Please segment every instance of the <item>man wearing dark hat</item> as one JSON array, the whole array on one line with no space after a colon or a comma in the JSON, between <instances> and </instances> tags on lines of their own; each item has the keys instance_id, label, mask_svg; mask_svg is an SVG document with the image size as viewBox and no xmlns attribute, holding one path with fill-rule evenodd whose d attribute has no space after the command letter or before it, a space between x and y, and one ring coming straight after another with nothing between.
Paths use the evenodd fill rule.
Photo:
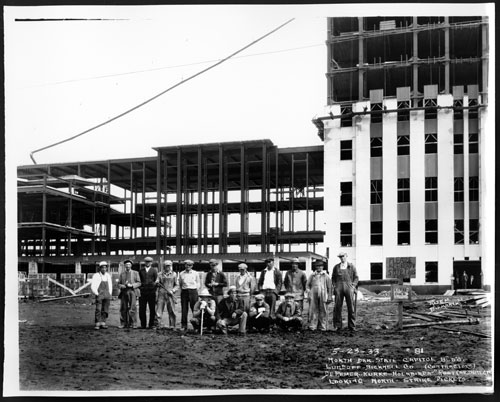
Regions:
<instances>
[{"instance_id":1,"label":"man wearing dark hat","mask_svg":"<svg viewBox=\"0 0 500 402\"><path fill-rule=\"evenodd\" d=\"M254 329L262 333L266 333L269 332L270 322L271 324L270 315L270 308L268 304L264 301L264 295L258 293L255 297L255 302L251 305L249 313L248 326L249 329Z\"/></svg>"},{"instance_id":2,"label":"man wearing dark hat","mask_svg":"<svg viewBox=\"0 0 500 402\"><path fill-rule=\"evenodd\" d=\"M145 265L141 267L139 273L141 281L141 294L139 300L139 316L141 324L141 328L145 329L146 328L153 329L155 324L156 316L155 308L156 304L156 281L158 277L158 270L152 266L153 259L147 255L144 259ZM147 320L146 313L147 307L149 307L149 325Z\"/></svg>"},{"instance_id":3,"label":"man wearing dark hat","mask_svg":"<svg viewBox=\"0 0 500 402\"><path fill-rule=\"evenodd\" d=\"M332 285L329 277L323 270L323 261L317 260L315 263L315 272L312 273L308 279L306 286L308 291L309 305L309 329L312 330L318 329L321 331L327 331L327 304L332 303Z\"/></svg>"},{"instance_id":4,"label":"man wearing dark hat","mask_svg":"<svg viewBox=\"0 0 500 402\"><path fill-rule=\"evenodd\" d=\"M185 270L179 273L179 286L181 290L181 326L184 331L187 330L189 308L194 312L194 307L198 299L198 290L200 287L200 281L198 273L193 269L194 263L192 260L185 260L184 262Z\"/></svg>"},{"instance_id":5,"label":"man wearing dark hat","mask_svg":"<svg viewBox=\"0 0 500 402\"><path fill-rule=\"evenodd\" d=\"M275 316L275 304L282 286L282 277L281 273L278 269L274 268L274 258L266 258L266 267L261 273L258 283L258 287L261 292L264 296L264 299L270 308L270 315L273 320Z\"/></svg>"},{"instance_id":6,"label":"man wearing dark hat","mask_svg":"<svg viewBox=\"0 0 500 402\"><path fill-rule=\"evenodd\" d=\"M137 328L136 303L137 298L140 297L140 290L141 282L139 274L137 271L132 270L132 261L128 259L124 261L125 270L120 274L119 281L120 295L119 293L120 303L120 324L119 328Z\"/></svg>"},{"instance_id":7,"label":"man wearing dark hat","mask_svg":"<svg viewBox=\"0 0 500 402\"><path fill-rule=\"evenodd\" d=\"M295 300L295 296L292 292L285 293L285 301L280 304L276 312L276 322L279 328L285 331L299 330L302 329L302 309L299 305Z\"/></svg>"},{"instance_id":8,"label":"man wearing dark hat","mask_svg":"<svg viewBox=\"0 0 500 402\"><path fill-rule=\"evenodd\" d=\"M169 328L175 329L176 323L176 315L174 309L176 303L175 294L178 288L178 279L176 273L173 272L172 267L173 264L171 260L165 260L163 264L163 269L159 274L157 280L157 288L156 321L156 327L161 327L162 315L166 305L168 313L169 323Z\"/></svg>"},{"instance_id":9,"label":"man wearing dark hat","mask_svg":"<svg viewBox=\"0 0 500 402\"><path fill-rule=\"evenodd\" d=\"M235 281L237 297L241 304L243 309L248 313L250 308L251 300L251 296L255 289L255 280L253 276L249 274L247 270L248 268L247 264L243 263L238 264L239 273Z\"/></svg>"},{"instance_id":10,"label":"man wearing dark hat","mask_svg":"<svg viewBox=\"0 0 500 402\"><path fill-rule=\"evenodd\" d=\"M337 254L341 261L340 263L334 266L332 274L332 282L334 289L335 300L334 325L334 330L338 331L342 329L342 311L343 299L345 299L348 313L348 328L351 332L355 331L355 323L354 300L356 290L358 283L358 276L355 266L351 263L347 262L347 253L343 252Z\"/></svg>"},{"instance_id":11,"label":"man wearing dark hat","mask_svg":"<svg viewBox=\"0 0 500 402\"><path fill-rule=\"evenodd\" d=\"M295 257L292 261L292 269L286 272L284 280L284 286L286 291L293 294L295 298L295 300L299 305L302 311L303 305L304 293L306 288L307 278L305 272L299 269L299 259Z\"/></svg>"},{"instance_id":12,"label":"man wearing dark hat","mask_svg":"<svg viewBox=\"0 0 500 402\"><path fill-rule=\"evenodd\" d=\"M211 259L209 262L210 266L210 270L207 274L205 278L205 285L209 292L212 296L217 304L218 305L224 296L223 288L228 286L226 275L222 271L218 269L218 261L215 259Z\"/></svg>"},{"instance_id":13,"label":"man wearing dark hat","mask_svg":"<svg viewBox=\"0 0 500 402\"><path fill-rule=\"evenodd\" d=\"M242 305L237 298L235 286L230 286L227 292L227 297L222 299L218 306L218 316L217 327L223 334L227 335L229 327L239 325L238 333L242 335L246 334L246 330L247 314L244 310Z\"/></svg>"},{"instance_id":14,"label":"man wearing dark hat","mask_svg":"<svg viewBox=\"0 0 500 402\"><path fill-rule=\"evenodd\" d=\"M193 311L193 316L190 321L195 331L200 331L200 325L203 325L204 328L211 329L215 328L216 322L216 304L212 297L207 289L203 289L199 294L199 300L195 303ZM202 318L202 311L203 313L203 322L201 322Z\"/></svg>"}]
</instances>

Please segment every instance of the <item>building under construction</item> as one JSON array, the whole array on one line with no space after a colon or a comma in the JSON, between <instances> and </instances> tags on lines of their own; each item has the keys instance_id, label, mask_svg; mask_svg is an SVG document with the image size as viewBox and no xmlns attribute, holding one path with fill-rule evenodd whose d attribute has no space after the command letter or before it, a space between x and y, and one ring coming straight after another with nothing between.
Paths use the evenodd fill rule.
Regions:
<instances>
[{"instance_id":1,"label":"building under construction","mask_svg":"<svg viewBox=\"0 0 500 402\"><path fill-rule=\"evenodd\" d=\"M350 259L356 263L360 276L365 279L400 277L416 285L447 285L478 288L493 279L492 272L485 283L483 268L493 269L493 261L484 261L484 230L486 226L484 204L487 194L487 172L485 168L488 135L494 135L494 131L485 129L488 112L488 19L484 17L356 17L352 18L329 18L327 22L327 106L321 116L313 120L324 143L325 167L325 205L334 210L326 213L326 242L330 247L348 252Z\"/></svg>"}]
</instances>

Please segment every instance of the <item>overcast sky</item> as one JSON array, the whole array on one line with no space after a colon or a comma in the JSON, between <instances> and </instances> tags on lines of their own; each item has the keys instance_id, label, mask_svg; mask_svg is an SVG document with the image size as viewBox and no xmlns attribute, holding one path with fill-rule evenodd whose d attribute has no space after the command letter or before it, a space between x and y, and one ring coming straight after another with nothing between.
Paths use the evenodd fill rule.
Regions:
<instances>
[{"instance_id":1,"label":"overcast sky","mask_svg":"<svg viewBox=\"0 0 500 402\"><path fill-rule=\"evenodd\" d=\"M391 15L467 15L484 13L482 6L447 5L439 8L427 3L424 10L407 5L355 5L319 6L104 6L8 7L4 8L6 103L6 142L8 159L16 165L31 164L30 152L86 130L129 109L215 63L291 19L295 20L234 58L174 89L150 103L118 120L69 142L35 154L38 163L93 160L131 157L154 156L153 147L199 143L268 138L280 147L322 144L310 119L322 114L326 100L326 16ZM100 19L81 21L21 21L22 19Z\"/></svg>"}]
</instances>

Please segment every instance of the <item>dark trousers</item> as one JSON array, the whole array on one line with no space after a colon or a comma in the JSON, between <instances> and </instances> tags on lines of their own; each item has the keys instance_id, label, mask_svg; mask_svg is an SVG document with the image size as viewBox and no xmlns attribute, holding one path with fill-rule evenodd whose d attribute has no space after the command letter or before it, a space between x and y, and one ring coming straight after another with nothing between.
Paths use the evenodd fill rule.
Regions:
<instances>
[{"instance_id":1,"label":"dark trousers","mask_svg":"<svg viewBox=\"0 0 500 402\"><path fill-rule=\"evenodd\" d=\"M285 321L282 319L278 318L276 319L276 323L281 329L286 330L290 328L291 329L301 329L302 327L302 318L298 317L293 317L295 318L291 318L289 321Z\"/></svg>"},{"instance_id":2,"label":"dark trousers","mask_svg":"<svg viewBox=\"0 0 500 402\"><path fill-rule=\"evenodd\" d=\"M96 300L95 321L96 323L101 322L106 322L107 316L108 318L108 314L110 303L110 299L108 298L103 298L97 297Z\"/></svg>"},{"instance_id":3,"label":"dark trousers","mask_svg":"<svg viewBox=\"0 0 500 402\"><path fill-rule=\"evenodd\" d=\"M261 317L257 318L254 315L253 317L249 317L248 322L248 327L250 328L254 328L258 330L268 330L271 323L271 321L269 317L259 316Z\"/></svg>"},{"instance_id":4,"label":"dark trousers","mask_svg":"<svg viewBox=\"0 0 500 402\"><path fill-rule=\"evenodd\" d=\"M141 295L139 299L139 316L142 328L145 328L147 323L146 311L146 307L149 306L149 327L154 327L155 319L156 315L155 311L156 299L156 295L155 291L141 291Z\"/></svg>"},{"instance_id":5,"label":"dark trousers","mask_svg":"<svg viewBox=\"0 0 500 402\"><path fill-rule=\"evenodd\" d=\"M188 317L189 307L193 313L194 306L198 299L198 293L197 289L182 289L181 292L181 324L182 328L187 328L188 321Z\"/></svg>"},{"instance_id":6,"label":"dark trousers","mask_svg":"<svg viewBox=\"0 0 500 402\"><path fill-rule=\"evenodd\" d=\"M263 290L262 292L264 295L264 301L269 305L270 309L270 316L273 320L274 319L275 315L275 307L277 298L277 294L272 290Z\"/></svg>"},{"instance_id":7,"label":"dark trousers","mask_svg":"<svg viewBox=\"0 0 500 402\"><path fill-rule=\"evenodd\" d=\"M132 290L126 290L121 292L120 317L120 322L122 326L128 327L132 327L136 325L136 293Z\"/></svg>"},{"instance_id":8,"label":"dark trousers","mask_svg":"<svg viewBox=\"0 0 500 402\"><path fill-rule=\"evenodd\" d=\"M343 300L345 297L348 314L348 328L353 329L355 328L354 298L354 287L350 284L346 282L338 282L335 287L335 302L334 323L334 327L341 329L342 327L342 312Z\"/></svg>"}]
</instances>

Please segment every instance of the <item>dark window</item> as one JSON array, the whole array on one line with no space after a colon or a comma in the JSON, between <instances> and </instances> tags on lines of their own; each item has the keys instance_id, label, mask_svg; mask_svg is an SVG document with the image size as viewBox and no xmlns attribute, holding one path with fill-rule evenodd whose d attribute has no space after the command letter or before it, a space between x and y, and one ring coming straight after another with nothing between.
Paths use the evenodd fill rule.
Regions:
<instances>
[{"instance_id":1,"label":"dark window","mask_svg":"<svg viewBox=\"0 0 500 402\"><path fill-rule=\"evenodd\" d=\"M464 138L463 134L454 134L454 154L463 154L463 138Z\"/></svg>"},{"instance_id":2,"label":"dark window","mask_svg":"<svg viewBox=\"0 0 500 402\"><path fill-rule=\"evenodd\" d=\"M341 246L344 247L351 247L352 245L352 223L348 222L350 223L340 223L340 227L341 233L340 238L341 236Z\"/></svg>"},{"instance_id":3,"label":"dark window","mask_svg":"<svg viewBox=\"0 0 500 402\"><path fill-rule=\"evenodd\" d=\"M410 136L408 135L402 135L397 137L397 155L409 155L410 153Z\"/></svg>"},{"instance_id":4,"label":"dark window","mask_svg":"<svg viewBox=\"0 0 500 402\"><path fill-rule=\"evenodd\" d=\"M398 221L398 245L406 245L410 244L410 222L409 220L405 220L403 221Z\"/></svg>"},{"instance_id":5,"label":"dark window","mask_svg":"<svg viewBox=\"0 0 500 402\"><path fill-rule=\"evenodd\" d=\"M370 117L371 119L371 123L381 123L383 118L382 115L383 106L382 103L372 103L371 106L371 113Z\"/></svg>"},{"instance_id":6,"label":"dark window","mask_svg":"<svg viewBox=\"0 0 500 402\"><path fill-rule=\"evenodd\" d=\"M370 139L370 156L373 157L381 157L382 155L382 137L374 137Z\"/></svg>"},{"instance_id":7,"label":"dark window","mask_svg":"<svg viewBox=\"0 0 500 402\"><path fill-rule=\"evenodd\" d=\"M382 202L382 180L371 180L371 204L381 204Z\"/></svg>"},{"instance_id":8,"label":"dark window","mask_svg":"<svg viewBox=\"0 0 500 402\"><path fill-rule=\"evenodd\" d=\"M410 202L410 179L408 178L401 178L403 179L398 179L398 203L405 203Z\"/></svg>"},{"instance_id":9,"label":"dark window","mask_svg":"<svg viewBox=\"0 0 500 402\"><path fill-rule=\"evenodd\" d=\"M463 120L463 100L459 99L460 100L454 100L453 107L454 107L453 112L454 120Z\"/></svg>"},{"instance_id":10,"label":"dark window","mask_svg":"<svg viewBox=\"0 0 500 402\"><path fill-rule=\"evenodd\" d=\"M432 133L430 134L426 134L425 137L425 153L428 154L433 154L437 153L437 145L438 147L437 140L437 133Z\"/></svg>"},{"instance_id":11,"label":"dark window","mask_svg":"<svg viewBox=\"0 0 500 402\"><path fill-rule=\"evenodd\" d=\"M370 266L370 280L376 280L383 279L383 264L379 262L380 263L371 263Z\"/></svg>"},{"instance_id":12,"label":"dark window","mask_svg":"<svg viewBox=\"0 0 500 402\"><path fill-rule=\"evenodd\" d=\"M352 205L352 182L341 182L340 185L341 196L340 199L340 205L343 206L348 206Z\"/></svg>"},{"instance_id":13,"label":"dark window","mask_svg":"<svg viewBox=\"0 0 500 402\"><path fill-rule=\"evenodd\" d=\"M438 200L437 177L426 177L425 180L425 201L429 201L431 202L436 201Z\"/></svg>"},{"instance_id":14,"label":"dark window","mask_svg":"<svg viewBox=\"0 0 500 402\"><path fill-rule=\"evenodd\" d=\"M438 262L432 261L434 262L426 262L425 265L425 282L428 283L434 282L432 283L438 282Z\"/></svg>"},{"instance_id":15,"label":"dark window","mask_svg":"<svg viewBox=\"0 0 500 402\"><path fill-rule=\"evenodd\" d=\"M469 154L478 153L478 133L471 133L473 134L469 134Z\"/></svg>"},{"instance_id":16,"label":"dark window","mask_svg":"<svg viewBox=\"0 0 500 402\"><path fill-rule=\"evenodd\" d=\"M426 220L425 223L425 243L430 244L437 244L438 240L438 221L437 219L433 219L431 220Z\"/></svg>"},{"instance_id":17,"label":"dark window","mask_svg":"<svg viewBox=\"0 0 500 402\"><path fill-rule=\"evenodd\" d=\"M353 120L352 111L352 105L348 104L344 104L346 105L341 105L341 114L340 123L341 127L351 127L352 125L352 118Z\"/></svg>"},{"instance_id":18,"label":"dark window","mask_svg":"<svg viewBox=\"0 0 500 402\"><path fill-rule=\"evenodd\" d=\"M424 114L425 119L436 119L437 117L437 99L425 99L424 102L425 111Z\"/></svg>"},{"instance_id":19,"label":"dark window","mask_svg":"<svg viewBox=\"0 0 500 402\"><path fill-rule=\"evenodd\" d=\"M454 230L455 240L455 244L464 244L464 220L462 219L458 219L460 220L455 220Z\"/></svg>"},{"instance_id":20,"label":"dark window","mask_svg":"<svg viewBox=\"0 0 500 402\"><path fill-rule=\"evenodd\" d=\"M340 141L340 159L343 160L352 160L352 140L344 140Z\"/></svg>"},{"instance_id":21,"label":"dark window","mask_svg":"<svg viewBox=\"0 0 500 402\"><path fill-rule=\"evenodd\" d=\"M383 228L382 230L383 225L382 221L373 221L375 222L371 222L371 245L382 245L383 243Z\"/></svg>"},{"instance_id":22,"label":"dark window","mask_svg":"<svg viewBox=\"0 0 500 402\"><path fill-rule=\"evenodd\" d=\"M469 177L469 201L479 201L479 177L475 176L473 177Z\"/></svg>"},{"instance_id":23,"label":"dark window","mask_svg":"<svg viewBox=\"0 0 500 402\"><path fill-rule=\"evenodd\" d=\"M408 100L406 101L402 101L398 102L397 107L398 110L397 115L397 121L409 121L410 115L410 101Z\"/></svg>"},{"instance_id":24,"label":"dark window","mask_svg":"<svg viewBox=\"0 0 500 402\"><path fill-rule=\"evenodd\" d=\"M479 242L479 220L477 219L470 219L469 222L469 240L470 244L478 244Z\"/></svg>"},{"instance_id":25,"label":"dark window","mask_svg":"<svg viewBox=\"0 0 500 402\"><path fill-rule=\"evenodd\" d=\"M476 99L469 99L469 119L477 119L478 117L478 100Z\"/></svg>"},{"instance_id":26,"label":"dark window","mask_svg":"<svg viewBox=\"0 0 500 402\"><path fill-rule=\"evenodd\" d=\"M463 177L455 177L454 180L454 201L457 202L463 202L464 200L464 182Z\"/></svg>"}]
</instances>

